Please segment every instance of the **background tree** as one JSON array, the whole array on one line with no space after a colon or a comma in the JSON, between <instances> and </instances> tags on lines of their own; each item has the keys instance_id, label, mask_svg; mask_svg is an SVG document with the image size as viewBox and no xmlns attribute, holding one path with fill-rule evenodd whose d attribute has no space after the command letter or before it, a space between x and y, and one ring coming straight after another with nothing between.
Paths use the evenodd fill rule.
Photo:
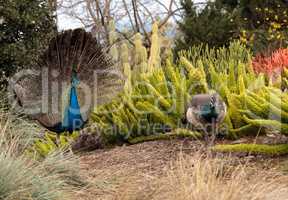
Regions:
<instances>
[{"instance_id":1,"label":"background tree","mask_svg":"<svg viewBox=\"0 0 288 200\"><path fill-rule=\"evenodd\" d=\"M221 0L209 1L201 8L195 6L192 0L182 0L182 5L184 9L184 17L180 25L180 30L183 34L181 39L177 40L176 50L189 48L189 46L196 45L202 43L207 44L212 47L217 47L225 45L235 38L240 40L252 49L254 53L263 52L270 52L277 48L283 47L287 47L288 43L288 32L287 34L288 20L287 14L288 12L288 0L265 0L261 1L255 0Z\"/></svg>"},{"instance_id":2,"label":"background tree","mask_svg":"<svg viewBox=\"0 0 288 200\"><path fill-rule=\"evenodd\" d=\"M181 8L178 0L102 0L59 0L58 3L59 12L61 15L65 15L75 19L83 25L86 30L91 30L97 39L105 44L109 44L111 40L109 37L109 26L112 19L115 24L115 31L120 35L119 40L124 39L128 40L130 44L133 44L133 37L137 32L144 36L145 45L150 46L151 44L151 27L154 22L158 21L160 31L166 28L166 25L177 20L177 17Z\"/></svg>"},{"instance_id":3,"label":"background tree","mask_svg":"<svg viewBox=\"0 0 288 200\"><path fill-rule=\"evenodd\" d=\"M40 52L46 48L47 42L56 31L55 10L56 9L51 7L51 1L41 0L0 0L0 73L4 74L8 76L12 75L17 69L31 66L35 61Z\"/></svg>"},{"instance_id":4,"label":"background tree","mask_svg":"<svg viewBox=\"0 0 288 200\"><path fill-rule=\"evenodd\" d=\"M255 53L260 52L270 53L275 49L288 46L288 35L287 31L288 25L288 1L284 0L265 0L261 1L253 0L242 0L236 8L241 11L242 23L242 30L240 35L240 39L250 47Z\"/></svg>"},{"instance_id":5,"label":"background tree","mask_svg":"<svg viewBox=\"0 0 288 200\"><path fill-rule=\"evenodd\" d=\"M212 47L219 47L227 44L234 38L237 31L237 22L235 19L237 16L232 12L227 12L227 9L223 8L222 2L207 2L202 8L195 5L192 0L182 0L181 3L184 12L184 16L182 21L179 25L180 30L182 34L181 35L180 39L177 40L176 45L176 51L183 49L187 49L192 46L204 43Z\"/></svg>"}]
</instances>

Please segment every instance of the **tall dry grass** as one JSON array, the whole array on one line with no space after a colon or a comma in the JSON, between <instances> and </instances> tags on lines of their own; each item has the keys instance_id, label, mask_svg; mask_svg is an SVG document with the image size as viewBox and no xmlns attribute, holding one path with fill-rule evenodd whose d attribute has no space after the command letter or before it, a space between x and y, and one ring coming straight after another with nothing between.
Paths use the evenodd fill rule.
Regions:
<instances>
[{"instance_id":1,"label":"tall dry grass","mask_svg":"<svg viewBox=\"0 0 288 200\"><path fill-rule=\"evenodd\" d=\"M140 187L141 189L133 187L124 189L127 192L119 194L119 199L164 200L162 199L169 200L288 200L288 177L278 172L261 170L250 164L240 164L240 162L234 159L220 158L209 158L198 155L191 157L192 156L186 157L180 156L178 160L172 164L165 176L157 177L152 178L155 182L147 187Z\"/></svg>"},{"instance_id":2,"label":"tall dry grass","mask_svg":"<svg viewBox=\"0 0 288 200\"><path fill-rule=\"evenodd\" d=\"M33 142L34 137L39 133L40 129L34 124L11 112L7 105L0 101L0 200L66 200L64 199L70 200L75 192L82 190L85 185L85 183L80 176L79 169L78 158L74 155L61 152L54 152L47 156L44 160L40 161L33 160L29 155L25 153L25 148Z\"/></svg>"}]
</instances>

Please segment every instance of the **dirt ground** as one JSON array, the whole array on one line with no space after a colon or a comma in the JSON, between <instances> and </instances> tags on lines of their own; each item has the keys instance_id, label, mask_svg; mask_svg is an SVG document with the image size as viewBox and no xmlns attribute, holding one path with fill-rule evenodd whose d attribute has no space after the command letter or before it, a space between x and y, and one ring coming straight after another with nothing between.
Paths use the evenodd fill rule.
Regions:
<instances>
[{"instance_id":1,"label":"dirt ground","mask_svg":"<svg viewBox=\"0 0 288 200\"><path fill-rule=\"evenodd\" d=\"M147 142L135 145L127 146L119 146L108 149L103 149L83 154L81 157L82 172L87 176L87 178L93 187L87 189L87 191L80 193L77 198L85 200L100 200L125 199L125 195L129 193L128 189L134 188L133 191L147 191L146 196L153 195L153 184L158 177L165 176L167 172L171 167L173 162L177 160L179 154L184 155L192 155L196 153L207 155L207 149L201 141L181 140L171 140L167 141L157 141ZM242 162L249 160L250 163L256 163L260 169L277 167L282 163L288 160L287 157L272 158L260 156L238 155L232 155ZM222 156L229 156L227 155L219 155Z\"/></svg>"}]
</instances>

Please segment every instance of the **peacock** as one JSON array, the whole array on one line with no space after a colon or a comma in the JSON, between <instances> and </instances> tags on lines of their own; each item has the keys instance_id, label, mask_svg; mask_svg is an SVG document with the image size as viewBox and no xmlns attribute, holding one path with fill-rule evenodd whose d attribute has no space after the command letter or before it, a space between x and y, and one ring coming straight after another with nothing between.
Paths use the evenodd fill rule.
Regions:
<instances>
[{"instance_id":1,"label":"peacock","mask_svg":"<svg viewBox=\"0 0 288 200\"><path fill-rule=\"evenodd\" d=\"M73 30L67 30L59 34L51 40L48 48L39 59L36 65L27 70L23 70L16 74L10 81L11 91L15 94L18 104L22 110L32 118L36 120L45 127L50 130L59 133L66 131L70 132L81 129L87 121L91 110L96 106L106 101L122 89L123 81L120 72L116 70L113 64L110 60L101 44L88 32L82 29L77 29Z\"/></svg>"},{"instance_id":2,"label":"peacock","mask_svg":"<svg viewBox=\"0 0 288 200\"><path fill-rule=\"evenodd\" d=\"M225 102L221 99L220 95L216 93L212 93L214 94L198 94L193 96L191 101L188 107L186 114L187 121L192 124L193 127L199 128L204 131L205 135L205 139L207 143L208 138L208 134L211 134L211 131L217 131L217 129L222 122L223 122L226 115L226 106ZM215 137L215 133L212 133L212 144L214 141Z\"/></svg>"}]
</instances>

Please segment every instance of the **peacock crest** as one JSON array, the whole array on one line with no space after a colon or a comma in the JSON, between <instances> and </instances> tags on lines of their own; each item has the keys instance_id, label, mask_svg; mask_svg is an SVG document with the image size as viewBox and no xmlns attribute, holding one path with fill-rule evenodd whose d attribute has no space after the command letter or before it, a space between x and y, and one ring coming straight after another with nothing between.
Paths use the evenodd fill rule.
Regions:
<instances>
[{"instance_id":1,"label":"peacock crest","mask_svg":"<svg viewBox=\"0 0 288 200\"><path fill-rule=\"evenodd\" d=\"M14 93L20 106L26 114L37 120L47 128L55 132L70 131L81 129L88 118L90 111L96 106L103 103L116 94L121 90L123 83L122 77L120 72L116 70L113 64L105 53L104 49L94 37L89 33L82 29L77 29L73 30L68 30L63 32L52 39L48 48L40 58L37 65L28 70L19 71L10 81L10 91Z\"/></svg>"}]
</instances>

